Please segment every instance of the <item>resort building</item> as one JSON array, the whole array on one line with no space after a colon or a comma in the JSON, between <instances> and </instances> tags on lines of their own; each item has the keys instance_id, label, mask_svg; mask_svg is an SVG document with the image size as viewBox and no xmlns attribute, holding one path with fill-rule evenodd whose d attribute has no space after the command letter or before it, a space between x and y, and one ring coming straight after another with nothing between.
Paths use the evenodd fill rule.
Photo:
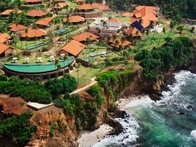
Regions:
<instances>
[{"instance_id":1,"label":"resort building","mask_svg":"<svg viewBox=\"0 0 196 147\"><path fill-rule=\"evenodd\" d=\"M76 57L83 51L86 46L83 44L77 41L73 40L71 41L66 45L59 51L59 55L63 54L68 55L66 54L71 55L75 57Z\"/></svg>"},{"instance_id":2,"label":"resort building","mask_svg":"<svg viewBox=\"0 0 196 147\"><path fill-rule=\"evenodd\" d=\"M97 41L99 37L99 36L96 35L92 33L88 32L84 32L80 34L73 37L72 38L77 41L79 42L86 43L88 41Z\"/></svg>"},{"instance_id":3,"label":"resort building","mask_svg":"<svg viewBox=\"0 0 196 147\"><path fill-rule=\"evenodd\" d=\"M3 70L7 76L18 76L21 78L28 78L33 79L37 78L44 79L56 78L60 76L62 76L70 72L70 70L72 70L75 65L75 61L74 57L72 57L65 60L60 60L59 62L59 66L55 65L55 62L43 63L27 64L9 63L3 63Z\"/></svg>"},{"instance_id":4,"label":"resort building","mask_svg":"<svg viewBox=\"0 0 196 147\"><path fill-rule=\"evenodd\" d=\"M19 14L23 12L20 10L8 9L6 10L1 13L0 12L0 16L2 16L6 17L10 15L10 13L15 13Z\"/></svg>"},{"instance_id":5,"label":"resort building","mask_svg":"<svg viewBox=\"0 0 196 147\"><path fill-rule=\"evenodd\" d=\"M92 5L97 9L104 11L109 11L110 10L109 6L101 4L102 3L93 3Z\"/></svg>"},{"instance_id":6,"label":"resort building","mask_svg":"<svg viewBox=\"0 0 196 147\"><path fill-rule=\"evenodd\" d=\"M28 17L32 17L37 18L42 17L46 15L47 15L47 13L43 11L39 10L31 10L26 14Z\"/></svg>"},{"instance_id":7,"label":"resort building","mask_svg":"<svg viewBox=\"0 0 196 147\"><path fill-rule=\"evenodd\" d=\"M12 54L13 50L12 48L7 45L0 43L0 57L6 57Z\"/></svg>"},{"instance_id":8,"label":"resort building","mask_svg":"<svg viewBox=\"0 0 196 147\"><path fill-rule=\"evenodd\" d=\"M51 17L45 17L47 18L40 19L34 23L40 27L45 28L45 27L49 27L51 23L53 18Z\"/></svg>"},{"instance_id":9,"label":"resort building","mask_svg":"<svg viewBox=\"0 0 196 147\"><path fill-rule=\"evenodd\" d=\"M137 6L133 12L133 19L132 17L133 21L135 19L141 24L144 29L148 28L149 26L150 28L153 22L154 25L157 24L158 20L157 14L158 8L154 6Z\"/></svg>"},{"instance_id":10,"label":"resort building","mask_svg":"<svg viewBox=\"0 0 196 147\"><path fill-rule=\"evenodd\" d=\"M47 36L47 32L42 29L31 29L33 28L20 32L19 36L22 38L27 39L33 39L42 38L46 36Z\"/></svg>"},{"instance_id":11,"label":"resort building","mask_svg":"<svg viewBox=\"0 0 196 147\"><path fill-rule=\"evenodd\" d=\"M110 36L108 37L110 37L118 34L121 28L122 28L122 23L118 20L120 19L114 18L113 18L109 20L102 20L96 21L89 26L88 31L96 34L103 38Z\"/></svg>"},{"instance_id":12,"label":"resort building","mask_svg":"<svg viewBox=\"0 0 196 147\"><path fill-rule=\"evenodd\" d=\"M77 15L73 15L71 16L67 17L69 18L64 18L63 21L65 23L70 23L74 25L75 24L84 24L86 22L85 18Z\"/></svg>"},{"instance_id":13,"label":"resort building","mask_svg":"<svg viewBox=\"0 0 196 147\"><path fill-rule=\"evenodd\" d=\"M11 38L7 33L0 33L0 43L6 43L7 44Z\"/></svg>"},{"instance_id":14,"label":"resort building","mask_svg":"<svg viewBox=\"0 0 196 147\"><path fill-rule=\"evenodd\" d=\"M27 27L23 25L19 24L12 24L10 25L9 26L9 30L13 32L17 32L27 29Z\"/></svg>"},{"instance_id":15,"label":"resort building","mask_svg":"<svg viewBox=\"0 0 196 147\"><path fill-rule=\"evenodd\" d=\"M102 14L102 10L98 9L92 4L81 4L83 5L78 5L76 9L77 13L76 11L75 14L81 16L85 18L89 18L100 17Z\"/></svg>"}]
</instances>

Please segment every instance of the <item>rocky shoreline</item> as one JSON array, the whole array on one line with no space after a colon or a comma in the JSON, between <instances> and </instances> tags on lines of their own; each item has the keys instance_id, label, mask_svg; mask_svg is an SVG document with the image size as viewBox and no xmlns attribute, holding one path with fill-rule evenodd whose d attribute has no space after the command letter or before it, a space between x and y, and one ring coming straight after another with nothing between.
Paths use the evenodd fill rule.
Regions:
<instances>
[{"instance_id":1,"label":"rocky shoreline","mask_svg":"<svg viewBox=\"0 0 196 147\"><path fill-rule=\"evenodd\" d=\"M176 82L176 80L173 75L181 70L187 70L193 73L196 73L196 58L194 58L190 63L185 66L177 67L173 70L169 72L164 74L164 79L160 84L160 89L156 91L156 90L151 93L147 93L145 92L143 93L149 95L150 99L154 101L158 101L162 95L162 91L166 91L169 90L168 84L169 85L171 85ZM124 118L128 116L126 112L119 109L117 109L110 113L111 118L106 120L105 122L113 128L111 132L107 135L117 135L123 132L123 128L121 124L117 121L116 122L115 118ZM128 95L125 96L128 97ZM195 54L196 56L196 53Z\"/></svg>"}]
</instances>

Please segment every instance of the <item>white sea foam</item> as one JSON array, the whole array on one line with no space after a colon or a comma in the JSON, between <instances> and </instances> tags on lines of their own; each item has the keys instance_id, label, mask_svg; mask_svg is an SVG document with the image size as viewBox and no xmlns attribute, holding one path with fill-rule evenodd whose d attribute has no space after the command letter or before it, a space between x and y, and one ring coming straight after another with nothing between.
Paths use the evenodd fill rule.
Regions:
<instances>
[{"instance_id":1,"label":"white sea foam","mask_svg":"<svg viewBox=\"0 0 196 147\"><path fill-rule=\"evenodd\" d=\"M135 100L132 100L123 107L121 108L124 110L126 110L128 108L142 106L146 105L144 106L146 106L155 102L153 101L149 98L150 97L146 95L144 96L137 96L133 99Z\"/></svg>"},{"instance_id":2,"label":"white sea foam","mask_svg":"<svg viewBox=\"0 0 196 147\"><path fill-rule=\"evenodd\" d=\"M191 135L196 141L196 130L192 130L194 131L191 131Z\"/></svg>"},{"instance_id":3,"label":"white sea foam","mask_svg":"<svg viewBox=\"0 0 196 147\"><path fill-rule=\"evenodd\" d=\"M170 104L179 105L177 106L183 105L180 107L185 107L183 106L187 104L178 103L180 102L175 98L179 96L182 91L181 87L184 85L186 85L187 79L193 78L195 75L188 71L181 71L178 73L176 73L174 79L175 77L176 81L173 85L168 85L169 90L167 91L163 91L162 94L161 100L156 102L157 105L161 105Z\"/></svg>"},{"instance_id":4,"label":"white sea foam","mask_svg":"<svg viewBox=\"0 0 196 147\"><path fill-rule=\"evenodd\" d=\"M138 123L135 118L134 119L131 115L129 116L125 119L120 118L116 118L116 120L120 122L124 129L124 131L118 135L116 136L109 136L105 138L99 142L93 145L93 147L104 147L109 145L116 146L122 146L126 144L129 144L136 143L137 138L139 138L138 133L138 132L140 128L139 124Z\"/></svg>"}]
</instances>

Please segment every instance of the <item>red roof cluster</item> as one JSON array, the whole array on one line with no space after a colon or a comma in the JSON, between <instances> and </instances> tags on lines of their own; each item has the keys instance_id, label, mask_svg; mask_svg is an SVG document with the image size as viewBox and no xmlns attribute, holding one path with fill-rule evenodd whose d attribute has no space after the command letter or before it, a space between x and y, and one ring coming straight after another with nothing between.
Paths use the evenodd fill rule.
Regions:
<instances>
[{"instance_id":1,"label":"red roof cluster","mask_svg":"<svg viewBox=\"0 0 196 147\"><path fill-rule=\"evenodd\" d=\"M26 15L32 17L41 17L46 15L47 13L43 11L39 10L33 10L29 11Z\"/></svg>"},{"instance_id":2,"label":"red roof cluster","mask_svg":"<svg viewBox=\"0 0 196 147\"><path fill-rule=\"evenodd\" d=\"M20 33L20 37L25 38L37 38L42 37L47 35L47 32L42 29L30 29L23 31Z\"/></svg>"},{"instance_id":3,"label":"red roof cluster","mask_svg":"<svg viewBox=\"0 0 196 147\"><path fill-rule=\"evenodd\" d=\"M91 4L81 4L83 5L78 5L77 8L79 10L91 10L96 9L94 8L96 7Z\"/></svg>"},{"instance_id":4,"label":"red roof cluster","mask_svg":"<svg viewBox=\"0 0 196 147\"><path fill-rule=\"evenodd\" d=\"M101 4L102 3L93 3L92 5L96 8L101 10L104 11L110 10L109 6Z\"/></svg>"},{"instance_id":5,"label":"red roof cluster","mask_svg":"<svg viewBox=\"0 0 196 147\"><path fill-rule=\"evenodd\" d=\"M91 41L94 41L98 39L100 37L92 33L88 32L84 32L84 33L77 35L73 37L72 38L77 41L82 42L87 41L88 37Z\"/></svg>"},{"instance_id":6,"label":"red roof cluster","mask_svg":"<svg viewBox=\"0 0 196 147\"><path fill-rule=\"evenodd\" d=\"M25 30L27 27L23 25L19 24L11 24L10 26L9 24L10 31L17 32L23 30Z\"/></svg>"},{"instance_id":7,"label":"red roof cluster","mask_svg":"<svg viewBox=\"0 0 196 147\"><path fill-rule=\"evenodd\" d=\"M44 18L39 20L35 22L35 24L43 26L49 26L51 21L52 21L52 18L50 17L46 17L48 18Z\"/></svg>"},{"instance_id":8,"label":"red roof cluster","mask_svg":"<svg viewBox=\"0 0 196 147\"><path fill-rule=\"evenodd\" d=\"M68 44L64 46L62 50L66 51L67 52L72 55L77 56L81 53L86 46L83 44L77 41L73 40L72 41L68 43Z\"/></svg>"},{"instance_id":9,"label":"red roof cluster","mask_svg":"<svg viewBox=\"0 0 196 147\"><path fill-rule=\"evenodd\" d=\"M64 17L63 22L77 23L80 22L85 22L85 18L81 17L82 16L72 15L74 16L70 16L68 19L68 22L66 17L65 19Z\"/></svg>"},{"instance_id":10,"label":"red roof cluster","mask_svg":"<svg viewBox=\"0 0 196 147\"><path fill-rule=\"evenodd\" d=\"M152 21L156 24L158 21L158 19L156 15L157 7L153 6L137 6L133 12L134 19L133 17L132 19L142 20L141 21L141 23L144 28L145 28L149 26L151 21Z\"/></svg>"},{"instance_id":11,"label":"red roof cluster","mask_svg":"<svg viewBox=\"0 0 196 147\"><path fill-rule=\"evenodd\" d=\"M9 14L13 12L19 14L23 12L20 10L8 9L6 10L1 13L0 14L0 15L4 16L8 16Z\"/></svg>"}]
</instances>

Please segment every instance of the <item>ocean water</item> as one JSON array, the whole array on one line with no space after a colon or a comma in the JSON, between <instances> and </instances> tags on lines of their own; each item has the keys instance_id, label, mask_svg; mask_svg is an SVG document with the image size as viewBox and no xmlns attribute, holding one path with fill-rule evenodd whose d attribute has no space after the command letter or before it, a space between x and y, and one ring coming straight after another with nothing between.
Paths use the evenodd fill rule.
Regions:
<instances>
[{"instance_id":1,"label":"ocean water","mask_svg":"<svg viewBox=\"0 0 196 147\"><path fill-rule=\"evenodd\" d=\"M176 83L169 85L169 91L163 91L162 94L161 100L156 102L152 101L147 95L145 99L141 98L139 99L128 103L121 109L127 111L128 117L124 119L116 118L123 126L124 130L121 134L115 136L109 136L92 146L95 147L196 147L196 74L193 74L188 71L182 71L175 74Z\"/></svg>"}]
</instances>

